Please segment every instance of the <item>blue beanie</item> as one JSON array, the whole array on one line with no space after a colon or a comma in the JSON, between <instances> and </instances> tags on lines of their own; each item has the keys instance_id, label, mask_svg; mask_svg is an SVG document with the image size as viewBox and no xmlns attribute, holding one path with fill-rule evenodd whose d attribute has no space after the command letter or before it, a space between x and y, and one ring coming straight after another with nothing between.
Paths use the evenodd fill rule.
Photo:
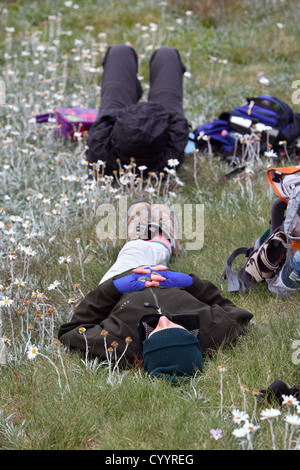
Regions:
<instances>
[{"instance_id":1,"label":"blue beanie","mask_svg":"<svg viewBox=\"0 0 300 470\"><path fill-rule=\"evenodd\" d=\"M176 381L176 378L182 378L191 377L197 368L201 371L203 358L201 353L199 341L195 335L184 329L178 328L166 328L154 333L145 340L143 347L143 366L145 371L152 375L164 377Z\"/></svg>"}]
</instances>

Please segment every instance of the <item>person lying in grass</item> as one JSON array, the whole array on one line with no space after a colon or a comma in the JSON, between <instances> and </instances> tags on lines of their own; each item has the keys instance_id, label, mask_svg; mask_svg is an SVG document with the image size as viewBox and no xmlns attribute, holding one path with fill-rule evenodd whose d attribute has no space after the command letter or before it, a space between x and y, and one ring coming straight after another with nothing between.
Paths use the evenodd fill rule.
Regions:
<instances>
[{"instance_id":1,"label":"person lying in grass","mask_svg":"<svg viewBox=\"0 0 300 470\"><path fill-rule=\"evenodd\" d=\"M124 365L142 361L144 370L150 375L175 380L192 376L196 370L202 370L203 358L211 351L216 349L224 342L233 342L244 332L253 315L222 296L216 286L207 280L202 280L194 274L175 272L168 269L168 263L172 255L182 253L176 239L178 226L176 216L167 206L160 204L152 205L145 201L141 201L129 207L127 223L129 236L116 261L100 281L99 285L86 296L77 307L70 322L61 325L58 336L61 342L69 346L86 352L87 347L90 356L106 359L107 346L110 342L118 358L130 342L122 361Z\"/></svg>"},{"instance_id":2,"label":"person lying in grass","mask_svg":"<svg viewBox=\"0 0 300 470\"><path fill-rule=\"evenodd\" d=\"M144 175L148 172L161 172L167 167L169 161L176 161L178 168L183 161L185 148L189 138L189 127L183 111L183 75L186 69L177 50L171 47L163 46L155 50L150 60L150 85L147 100L141 101L143 91L137 75L138 71L138 55L132 47L124 44L109 46L102 62L103 70L101 85L100 107L98 117L89 131L87 144L88 148L86 156L91 168L98 162L105 162L105 166L101 165L101 173L111 174L119 170L119 166L130 165L133 158L137 167L136 171L144 167Z\"/></svg>"}]
</instances>

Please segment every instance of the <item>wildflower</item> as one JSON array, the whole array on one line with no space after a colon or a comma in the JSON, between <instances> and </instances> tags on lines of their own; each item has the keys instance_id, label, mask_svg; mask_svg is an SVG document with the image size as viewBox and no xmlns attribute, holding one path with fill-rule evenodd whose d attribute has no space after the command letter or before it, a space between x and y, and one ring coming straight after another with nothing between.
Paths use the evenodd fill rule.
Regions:
<instances>
[{"instance_id":1,"label":"wildflower","mask_svg":"<svg viewBox=\"0 0 300 470\"><path fill-rule=\"evenodd\" d=\"M290 425L294 427L296 426L300 426L300 417L296 414L292 415L287 415L285 419L286 422L290 424Z\"/></svg>"},{"instance_id":2,"label":"wildflower","mask_svg":"<svg viewBox=\"0 0 300 470\"><path fill-rule=\"evenodd\" d=\"M279 410L271 408L269 409L263 410L261 413L261 419L267 419L270 427L271 434L272 440L273 450L276 450L275 440L275 436L273 430L273 426L272 421L273 419L278 417L281 414Z\"/></svg>"},{"instance_id":3,"label":"wildflower","mask_svg":"<svg viewBox=\"0 0 300 470\"><path fill-rule=\"evenodd\" d=\"M16 278L14 281L14 285L15 284L19 286L24 286L25 284L25 282Z\"/></svg>"},{"instance_id":4,"label":"wildflower","mask_svg":"<svg viewBox=\"0 0 300 470\"><path fill-rule=\"evenodd\" d=\"M63 264L67 264L71 262L71 257L69 256L65 257L61 256L59 259L59 263L61 264L65 263Z\"/></svg>"},{"instance_id":5,"label":"wildflower","mask_svg":"<svg viewBox=\"0 0 300 470\"><path fill-rule=\"evenodd\" d=\"M234 423L240 424L242 421L246 421L249 417L250 416L246 413L238 410L234 410L232 411L233 419Z\"/></svg>"},{"instance_id":6,"label":"wildflower","mask_svg":"<svg viewBox=\"0 0 300 470\"><path fill-rule=\"evenodd\" d=\"M277 417L281 414L279 410L277 409L270 408L270 409L263 410L261 413L261 418L262 420L266 419L269 420Z\"/></svg>"},{"instance_id":7,"label":"wildflower","mask_svg":"<svg viewBox=\"0 0 300 470\"><path fill-rule=\"evenodd\" d=\"M9 307L13 302L13 300L9 299L9 298L5 296L0 299L0 306Z\"/></svg>"},{"instance_id":8,"label":"wildflower","mask_svg":"<svg viewBox=\"0 0 300 470\"><path fill-rule=\"evenodd\" d=\"M274 158L278 157L277 153L273 151L275 150L272 149L271 150L264 152L264 155L267 157L274 157Z\"/></svg>"},{"instance_id":9,"label":"wildflower","mask_svg":"<svg viewBox=\"0 0 300 470\"><path fill-rule=\"evenodd\" d=\"M155 188L151 187L147 188L146 191L147 191L149 195L151 195L155 194Z\"/></svg>"},{"instance_id":10,"label":"wildflower","mask_svg":"<svg viewBox=\"0 0 300 470\"><path fill-rule=\"evenodd\" d=\"M247 420L243 426L242 429L244 432L244 436L241 434L243 434L241 431L240 436L241 437L247 436L246 437L248 441L248 450L253 450L253 446L252 441L254 433L261 427L259 425L255 425Z\"/></svg>"},{"instance_id":11,"label":"wildflower","mask_svg":"<svg viewBox=\"0 0 300 470\"><path fill-rule=\"evenodd\" d=\"M270 80L263 76L258 79L260 80L258 80L260 84L268 86L270 84Z\"/></svg>"},{"instance_id":12,"label":"wildflower","mask_svg":"<svg viewBox=\"0 0 300 470\"><path fill-rule=\"evenodd\" d=\"M243 428L237 428L239 429L235 429L232 433L235 437L240 438L242 438L246 436L246 430Z\"/></svg>"},{"instance_id":13,"label":"wildflower","mask_svg":"<svg viewBox=\"0 0 300 470\"><path fill-rule=\"evenodd\" d=\"M55 215L60 215L60 210L58 209L52 209L52 214Z\"/></svg>"},{"instance_id":14,"label":"wildflower","mask_svg":"<svg viewBox=\"0 0 300 470\"><path fill-rule=\"evenodd\" d=\"M49 307L46 312L47 317L48 316L52 316L53 318L56 314L55 313L55 308L53 306L49 306Z\"/></svg>"},{"instance_id":15,"label":"wildflower","mask_svg":"<svg viewBox=\"0 0 300 470\"><path fill-rule=\"evenodd\" d=\"M222 438L223 437L222 430L220 429L211 429L210 431L211 437L215 439L216 440L218 440Z\"/></svg>"},{"instance_id":16,"label":"wildflower","mask_svg":"<svg viewBox=\"0 0 300 470\"><path fill-rule=\"evenodd\" d=\"M250 421L246 421L243 427L245 430L247 435L255 434L253 433L261 427L258 425L253 425L255 424L248 422Z\"/></svg>"},{"instance_id":17,"label":"wildflower","mask_svg":"<svg viewBox=\"0 0 300 470\"><path fill-rule=\"evenodd\" d=\"M119 182L123 185L125 186L126 185L129 183L129 180L126 175L122 175L119 179Z\"/></svg>"},{"instance_id":18,"label":"wildflower","mask_svg":"<svg viewBox=\"0 0 300 470\"><path fill-rule=\"evenodd\" d=\"M32 250L30 247L26 247L25 246L24 251L27 256L32 256L32 257L36 255L36 251Z\"/></svg>"},{"instance_id":19,"label":"wildflower","mask_svg":"<svg viewBox=\"0 0 300 470\"><path fill-rule=\"evenodd\" d=\"M38 354L38 349L34 346L29 346L26 352L26 357L30 360L34 359Z\"/></svg>"},{"instance_id":20,"label":"wildflower","mask_svg":"<svg viewBox=\"0 0 300 470\"><path fill-rule=\"evenodd\" d=\"M178 159L168 159L168 165L173 168L174 167L176 167L179 163Z\"/></svg>"},{"instance_id":21,"label":"wildflower","mask_svg":"<svg viewBox=\"0 0 300 470\"><path fill-rule=\"evenodd\" d=\"M249 390L246 385L241 385L241 387L240 387L243 394L247 393Z\"/></svg>"},{"instance_id":22,"label":"wildflower","mask_svg":"<svg viewBox=\"0 0 300 470\"><path fill-rule=\"evenodd\" d=\"M292 446L292 441L296 426L300 426L300 417L296 414L292 415L287 415L285 418L286 423L291 425L291 431L289 439L289 444L288 449L290 450Z\"/></svg>"},{"instance_id":23,"label":"wildflower","mask_svg":"<svg viewBox=\"0 0 300 470\"><path fill-rule=\"evenodd\" d=\"M17 257L14 250L10 250L9 252L9 256L8 256L10 260L15 260Z\"/></svg>"},{"instance_id":24,"label":"wildflower","mask_svg":"<svg viewBox=\"0 0 300 470\"><path fill-rule=\"evenodd\" d=\"M37 291L32 293L32 298L38 298L47 299L47 298L44 294L39 292L40 291Z\"/></svg>"},{"instance_id":25,"label":"wildflower","mask_svg":"<svg viewBox=\"0 0 300 470\"><path fill-rule=\"evenodd\" d=\"M172 176L176 176L176 173L174 169L166 167L164 167L164 170L167 174Z\"/></svg>"},{"instance_id":26,"label":"wildflower","mask_svg":"<svg viewBox=\"0 0 300 470\"><path fill-rule=\"evenodd\" d=\"M17 216L10 216L10 220L14 222L23 222L23 219L21 217Z\"/></svg>"},{"instance_id":27,"label":"wildflower","mask_svg":"<svg viewBox=\"0 0 300 470\"><path fill-rule=\"evenodd\" d=\"M283 394L282 397L283 398L282 405L286 405L288 407L296 406L298 405L298 401L297 400L293 395L289 395L289 396Z\"/></svg>"},{"instance_id":28,"label":"wildflower","mask_svg":"<svg viewBox=\"0 0 300 470\"><path fill-rule=\"evenodd\" d=\"M86 198L81 198L76 201L76 205L84 205L87 200Z\"/></svg>"},{"instance_id":29,"label":"wildflower","mask_svg":"<svg viewBox=\"0 0 300 470\"><path fill-rule=\"evenodd\" d=\"M52 290L59 286L60 284L61 283L57 280L56 280L48 287L47 288L48 290Z\"/></svg>"}]
</instances>

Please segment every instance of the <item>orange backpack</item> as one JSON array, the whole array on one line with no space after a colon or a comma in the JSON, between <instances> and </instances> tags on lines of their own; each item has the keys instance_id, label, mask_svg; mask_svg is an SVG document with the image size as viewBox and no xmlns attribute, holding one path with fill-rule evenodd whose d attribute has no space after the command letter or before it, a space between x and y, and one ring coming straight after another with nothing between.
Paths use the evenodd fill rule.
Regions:
<instances>
[{"instance_id":1,"label":"orange backpack","mask_svg":"<svg viewBox=\"0 0 300 470\"><path fill-rule=\"evenodd\" d=\"M284 222L284 231L291 243L291 247L294 251L300 249L300 165L280 168L272 168L267 171L267 177L271 185L274 189L279 198L287 204L286 215Z\"/></svg>"},{"instance_id":2,"label":"orange backpack","mask_svg":"<svg viewBox=\"0 0 300 470\"><path fill-rule=\"evenodd\" d=\"M281 269L287 259L291 256L292 250L300 250L300 165L296 165L291 167L279 168L272 168L267 171L267 177L271 185L274 189L277 195L286 205L286 215L279 218L281 221L278 227L271 233L269 229L260 237L256 241L253 246L243 247L237 248L229 257L227 261L223 279L227 279L229 287L228 291L237 291L242 287L244 291L249 288L254 284L269 280L274 277ZM241 270L236 274L232 269L232 265L234 261L239 255L245 255L247 259Z\"/></svg>"}]
</instances>

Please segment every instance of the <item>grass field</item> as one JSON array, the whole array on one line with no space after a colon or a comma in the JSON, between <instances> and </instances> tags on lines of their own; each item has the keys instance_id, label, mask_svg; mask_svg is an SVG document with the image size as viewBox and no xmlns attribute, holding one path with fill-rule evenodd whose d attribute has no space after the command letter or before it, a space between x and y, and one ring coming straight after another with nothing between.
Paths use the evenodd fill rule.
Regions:
<instances>
[{"instance_id":1,"label":"grass field","mask_svg":"<svg viewBox=\"0 0 300 470\"><path fill-rule=\"evenodd\" d=\"M225 178L230 167L217 155L202 151L195 160L192 154L187 155L184 165L158 195L146 192L156 181L145 181L140 185L120 184L104 179L97 185L87 178L85 160L85 141L68 142L56 136L53 122L36 125L35 115L52 111L57 106L95 107L99 105L99 87L101 79L101 60L108 45L127 42L138 50L140 65L139 73L146 97L149 59L156 46L169 45L178 49L187 68L184 84L184 105L186 116L193 129L244 102L246 97L267 93L277 96L299 111L292 101L293 83L300 78L299 35L300 4L295 0L233 1L219 0L162 2L154 0L136 1L16 1L0 1L0 81L5 84L5 103L0 106L1 129L0 170L2 181L0 188L0 303L2 350L0 375L0 448L4 450L226 450L249 449L262 450L299 448L299 408L260 402L255 393L280 378L291 387L300 384L299 345L299 295L285 298L273 297L264 283L245 293L230 294L222 277L227 257L238 246L250 245L269 227L270 211L275 195L265 177L269 162L265 157L250 162L250 172L241 173L238 178ZM190 251L188 258L172 260L171 268L196 274L215 283L224 295L255 315L246 334L233 346L224 346L204 362L203 372L187 384L175 387L161 380L151 381L138 367L116 374L110 382L107 364L86 358L55 343L59 326L71 318L74 307L99 281L117 255L123 240L100 240L97 234L97 207L104 203L118 207L120 195L129 201L145 196L169 204L204 204L204 243L202 249ZM235 410L248 414L249 432L240 438L232 433L242 425L235 418ZM269 420L261 418L261 412L271 407L279 409L280 415ZM39 353L30 360L25 354L28 344ZM268 86L260 81L261 76L268 79ZM288 166L284 158L277 166ZM69 256L70 262L60 262Z\"/></svg>"}]
</instances>

